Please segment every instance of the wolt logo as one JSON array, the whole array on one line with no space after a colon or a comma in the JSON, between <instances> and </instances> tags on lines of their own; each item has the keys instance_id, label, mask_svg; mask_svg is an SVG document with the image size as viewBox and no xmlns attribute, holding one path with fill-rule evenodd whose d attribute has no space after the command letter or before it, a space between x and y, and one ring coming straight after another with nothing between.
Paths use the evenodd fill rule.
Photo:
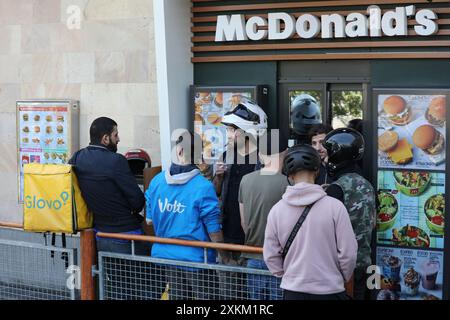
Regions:
<instances>
[{"instance_id":1,"label":"wolt logo","mask_svg":"<svg viewBox=\"0 0 450 320\"><path fill-rule=\"evenodd\" d=\"M173 204L168 202L170 201L166 198L165 198L164 202L160 199L158 199L158 205L161 212L163 213L167 211L167 212L178 213L183 213L185 210L186 206L181 204L181 203L176 200L175 200Z\"/></svg>"}]
</instances>

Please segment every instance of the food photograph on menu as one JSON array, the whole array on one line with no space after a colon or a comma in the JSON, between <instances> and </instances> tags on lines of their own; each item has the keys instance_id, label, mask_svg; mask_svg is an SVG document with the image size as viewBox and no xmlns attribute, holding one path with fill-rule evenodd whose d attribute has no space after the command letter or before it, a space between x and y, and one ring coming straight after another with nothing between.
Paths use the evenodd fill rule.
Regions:
<instances>
[{"instance_id":1,"label":"food photograph on menu","mask_svg":"<svg viewBox=\"0 0 450 320\"><path fill-rule=\"evenodd\" d=\"M377 290L377 300L442 300L443 290L443 252L406 249L379 247L377 249L377 265L380 271L380 279L379 290Z\"/></svg>"},{"instance_id":2,"label":"food photograph on menu","mask_svg":"<svg viewBox=\"0 0 450 320\"><path fill-rule=\"evenodd\" d=\"M445 95L423 95L401 94L378 94L378 164L380 168L404 169L445 170L446 130L446 108L448 102Z\"/></svg>"},{"instance_id":3,"label":"food photograph on menu","mask_svg":"<svg viewBox=\"0 0 450 320\"><path fill-rule=\"evenodd\" d=\"M194 132L201 136L203 145L203 159L212 161L219 160L225 150L227 141L226 136L226 128L221 122L224 115L235 108L241 101L243 97L252 99L252 92L230 92L220 91L202 90L195 93L194 102L195 111L194 122Z\"/></svg>"},{"instance_id":4,"label":"food photograph on menu","mask_svg":"<svg viewBox=\"0 0 450 320\"><path fill-rule=\"evenodd\" d=\"M377 222L376 226L377 232L377 243L403 247L426 248L444 248L445 212L445 174L422 171L418 172L410 171L378 171L378 197Z\"/></svg>"}]
</instances>

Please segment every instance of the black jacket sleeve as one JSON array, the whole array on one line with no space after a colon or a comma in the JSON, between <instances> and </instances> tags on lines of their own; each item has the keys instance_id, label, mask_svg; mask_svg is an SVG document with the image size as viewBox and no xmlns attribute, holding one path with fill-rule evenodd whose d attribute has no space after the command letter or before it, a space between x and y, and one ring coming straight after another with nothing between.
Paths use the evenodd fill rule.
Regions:
<instances>
[{"instance_id":1,"label":"black jacket sleeve","mask_svg":"<svg viewBox=\"0 0 450 320\"><path fill-rule=\"evenodd\" d=\"M134 213L140 212L143 208L145 204L145 200L143 192L140 189L137 183L135 178L132 174L127 161L122 155L118 155L115 161L116 162L114 166L113 178L118 187L122 192L129 203Z\"/></svg>"},{"instance_id":2,"label":"black jacket sleeve","mask_svg":"<svg viewBox=\"0 0 450 320\"><path fill-rule=\"evenodd\" d=\"M326 190L327 195L341 201L342 203L344 200L344 196L342 188L336 184L331 184Z\"/></svg>"}]
</instances>

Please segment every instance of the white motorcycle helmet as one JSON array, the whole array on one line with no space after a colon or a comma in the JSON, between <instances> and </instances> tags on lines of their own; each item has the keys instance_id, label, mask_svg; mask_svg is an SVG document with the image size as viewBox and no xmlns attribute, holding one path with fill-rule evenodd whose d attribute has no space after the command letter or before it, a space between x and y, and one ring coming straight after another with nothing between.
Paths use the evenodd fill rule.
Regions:
<instances>
[{"instance_id":1,"label":"white motorcycle helmet","mask_svg":"<svg viewBox=\"0 0 450 320\"><path fill-rule=\"evenodd\" d=\"M263 135L268 127L267 122L267 116L260 106L259 106L254 102L246 97L242 97L240 103L232 110L226 113L222 120L222 124L229 126L234 126L248 133L255 135Z\"/></svg>"}]
</instances>

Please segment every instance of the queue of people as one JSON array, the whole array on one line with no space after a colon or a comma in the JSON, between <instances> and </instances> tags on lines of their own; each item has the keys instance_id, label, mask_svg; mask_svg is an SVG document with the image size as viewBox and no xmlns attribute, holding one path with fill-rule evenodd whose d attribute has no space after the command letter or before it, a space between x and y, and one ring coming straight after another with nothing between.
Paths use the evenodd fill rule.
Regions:
<instances>
[{"instance_id":1,"label":"queue of people","mask_svg":"<svg viewBox=\"0 0 450 320\"><path fill-rule=\"evenodd\" d=\"M139 214L145 206L147 218L151 219L156 237L235 244L263 247L263 255L222 251L207 250L207 262L271 271L273 277L236 273L232 276L228 273L172 267L166 269L161 285L168 281L173 296L182 296L180 292L205 287L192 298L203 299L218 298L222 299L235 298L262 300L275 299L283 295L285 299L313 300L320 299L346 299L344 284L353 276L355 280L355 299L364 299L366 292L366 269L371 263L371 237L375 222L375 196L373 188L362 176L358 164L364 152L364 139L359 132L349 128L333 130L310 115L316 101L311 97L303 97L298 103L297 123L304 127L297 130L303 134L298 144L286 150L272 149L273 144L265 113L255 102L245 99L234 109L225 115L222 122L227 128L227 151L213 169L204 164L200 153L196 150L198 135L186 132L176 140L176 157L170 167L153 178L145 194L139 189L124 157L116 152L119 139L117 123L108 118L95 119L90 128L90 145L74 154L69 163L74 166L83 196L94 215L95 231L142 235L145 219ZM198 262L205 262L203 249L169 244L155 244L151 246L139 242L136 253L162 259ZM129 254L132 250L130 241L96 238L97 250ZM213 291L206 290L211 279L216 279L219 284ZM235 292L246 292L241 287L248 287L247 294L236 297ZM265 148L259 149L263 135L266 141ZM302 113L302 105L309 110Z\"/></svg>"}]
</instances>

